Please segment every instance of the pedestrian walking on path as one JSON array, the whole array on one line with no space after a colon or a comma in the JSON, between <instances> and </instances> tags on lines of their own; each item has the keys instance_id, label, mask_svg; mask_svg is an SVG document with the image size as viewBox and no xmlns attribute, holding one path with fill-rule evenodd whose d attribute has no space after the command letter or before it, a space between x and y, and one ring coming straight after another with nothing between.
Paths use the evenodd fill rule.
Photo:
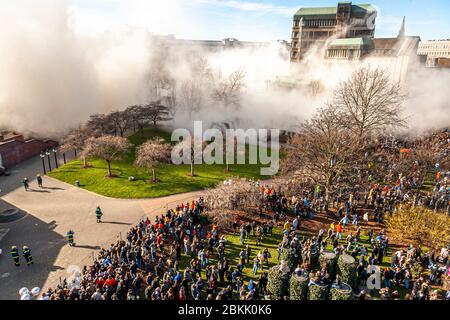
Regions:
<instances>
[{"instance_id":1,"label":"pedestrian walking on path","mask_svg":"<svg viewBox=\"0 0 450 320\"><path fill-rule=\"evenodd\" d=\"M33 260L32 256L31 251L27 246L23 246L22 254L25 259L27 263L27 266L31 266L29 265L33 264Z\"/></svg>"},{"instance_id":2,"label":"pedestrian walking on path","mask_svg":"<svg viewBox=\"0 0 450 320\"><path fill-rule=\"evenodd\" d=\"M43 188L43 180L41 175L39 173L37 176L37 180L39 188Z\"/></svg>"},{"instance_id":3,"label":"pedestrian walking on path","mask_svg":"<svg viewBox=\"0 0 450 320\"><path fill-rule=\"evenodd\" d=\"M101 223L101 219L103 215L102 211L100 207L101 206L97 206L96 211L96 215L97 223Z\"/></svg>"},{"instance_id":4,"label":"pedestrian walking on path","mask_svg":"<svg viewBox=\"0 0 450 320\"><path fill-rule=\"evenodd\" d=\"M69 246L73 246L75 245L74 240L74 231L70 230L67 233L67 238L69 245Z\"/></svg>"},{"instance_id":5,"label":"pedestrian walking on path","mask_svg":"<svg viewBox=\"0 0 450 320\"><path fill-rule=\"evenodd\" d=\"M23 185L25 189L25 191L28 191L29 189L29 183L28 178L24 178L22 184L23 182Z\"/></svg>"},{"instance_id":6,"label":"pedestrian walking on path","mask_svg":"<svg viewBox=\"0 0 450 320\"><path fill-rule=\"evenodd\" d=\"M16 267L19 267L20 265L20 260L19 262L20 257L18 248L16 247L18 246L12 246L11 249L11 253L13 261Z\"/></svg>"}]
</instances>

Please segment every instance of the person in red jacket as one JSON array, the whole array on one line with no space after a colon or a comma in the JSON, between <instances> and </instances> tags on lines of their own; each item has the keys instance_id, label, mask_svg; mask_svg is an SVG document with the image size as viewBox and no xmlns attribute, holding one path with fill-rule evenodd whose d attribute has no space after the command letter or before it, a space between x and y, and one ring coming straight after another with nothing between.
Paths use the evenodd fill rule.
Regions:
<instances>
[{"instance_id":1,"label":"person in red jacket","mask_svg":"<svg viewBox=\"0 0 450 320\"><path fill-rule=\"evenodd\" d=\"M340 222L339 222L337 226L336 224L336 237L340 239L341 241L342 237L342 234L343 228Z\"/></svg>"}]
</instances>

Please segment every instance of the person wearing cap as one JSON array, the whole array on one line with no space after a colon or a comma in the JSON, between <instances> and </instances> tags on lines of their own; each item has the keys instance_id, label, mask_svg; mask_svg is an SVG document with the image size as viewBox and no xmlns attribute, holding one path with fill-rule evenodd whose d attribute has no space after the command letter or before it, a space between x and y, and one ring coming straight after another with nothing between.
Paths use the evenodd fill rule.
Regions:
<instances>
[{"instance_id":1,"label":"person wearing cap","mask_svg":"<svg viewBox=\"0 0 450 320\"><path fill-rule=\"evenodd\" d=\"M69 245L70 246L74 246L74 231L70 230L67 233L67 238Z\"/></svg>"},{"instance_id":2,"label":"person wearing cap","mask_svg":"<svg viewBox=\"0 0 450 320\"><path fill-rule=\"evenodd\" d=\"M19 259L20 259L19 251L16 245L11 247L11 252L12 258L14 262L15 266L19 267L20 265Z\"/></svg>"},{"instance_id":3,"label":"person wearing cap","mask_svg":"<svg viewBox=\"0 0 450 320\"><path fill-rule=\"evenodd\" d=\"M33 262L31 251L27 246L23 246L22 254L25 259L27 263L27 266L29 266L34 263Z\"/></svg>"},{"instance_id":4,"label":"person wearing cap","mask_svg":"<svg viewBox=\"0 0 450 320\"><path fill-rule=\"evenodd\" d=\"M96 212L95 211L96 215L97 223L100 223L101 222L101 218L103 214L101 209L99 205L98 207L97 205Z\"/></svg>"}]
</instances>

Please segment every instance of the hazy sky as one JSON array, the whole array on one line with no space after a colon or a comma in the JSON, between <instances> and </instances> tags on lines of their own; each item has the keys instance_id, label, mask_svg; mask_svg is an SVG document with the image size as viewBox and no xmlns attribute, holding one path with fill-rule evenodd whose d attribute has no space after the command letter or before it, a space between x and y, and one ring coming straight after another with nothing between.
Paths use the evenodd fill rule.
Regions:
<instances>
[{"instance_id":1,"label":"hazy sky","mask_svg":"<svg viewBox=\"0 0 450 320\"><path fill-rule=\"evenodd\" d=\"M66 0L70 3L72 20L78 30L87 33L124 28L128 26L144 28L159 34L173 34L180 38L201 39L218 39L233 37L242 40L271 40L284 39L289 40L293 14L301 7L310 6L334 6L339 1L327 0L216 0ZM370 2L378 8L378 16L376 28L376 36L381 37L395 36L398 32L403 16L407 16L407 35L418 35L425 39L445 39L450 38L450 0L374 0ZM364 0L356 3L370 3Z\"/></svg>"}]
</instances>

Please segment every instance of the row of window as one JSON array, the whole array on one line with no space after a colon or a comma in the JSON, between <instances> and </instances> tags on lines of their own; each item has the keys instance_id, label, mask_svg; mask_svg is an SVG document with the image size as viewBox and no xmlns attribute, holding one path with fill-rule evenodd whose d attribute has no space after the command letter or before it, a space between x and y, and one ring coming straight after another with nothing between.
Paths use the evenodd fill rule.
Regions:
<instances>
[{"instance_id":1,"label":"row of window","mask_svg":"<svg viewBox=\"0 0 450 320\"><path fill-rule=\"evenodd\" d=\"M432 56L450 56L450 51L444 51L440 52L427 52L427 55Z\"/></svg>"},{"instance_id":2,"label":"row of window","mask_svg":"<svg viewBox=\"0 0 450 320\"><path fill-rule=\"evenodd\" d=\"M420 49L435 49L433 50L440 49L450 49L450 43L446 44L438 45L420 45Z\"/></svg>"},{"instance_id":3,"label":"row of window","mask_svg":"<svg viewBox=\"0 0 450 320\"><path fill-rule=\"evenodd\" d=\"M336 26L337 22L336 19L319 19L315 20L304 20L301 26L304 27L331 27ZM299 27L300 25L300 21L298 20L294 20L294 27Z\"/></svg>"},{"instance_id":4,"label":"row of window","mask_svg":"<svg viewBox=\"0 0 450 320\"><path fill-rule=\"evenodd\" d=\"M337 33L334 31L303 31L301 34L302 39L313 39L320 38L331 37L335 35ZM292 38L295 39L296 39L299 37L300 33L298 32L293 32L292 34Z\"/></svg>"}]
</instances>

